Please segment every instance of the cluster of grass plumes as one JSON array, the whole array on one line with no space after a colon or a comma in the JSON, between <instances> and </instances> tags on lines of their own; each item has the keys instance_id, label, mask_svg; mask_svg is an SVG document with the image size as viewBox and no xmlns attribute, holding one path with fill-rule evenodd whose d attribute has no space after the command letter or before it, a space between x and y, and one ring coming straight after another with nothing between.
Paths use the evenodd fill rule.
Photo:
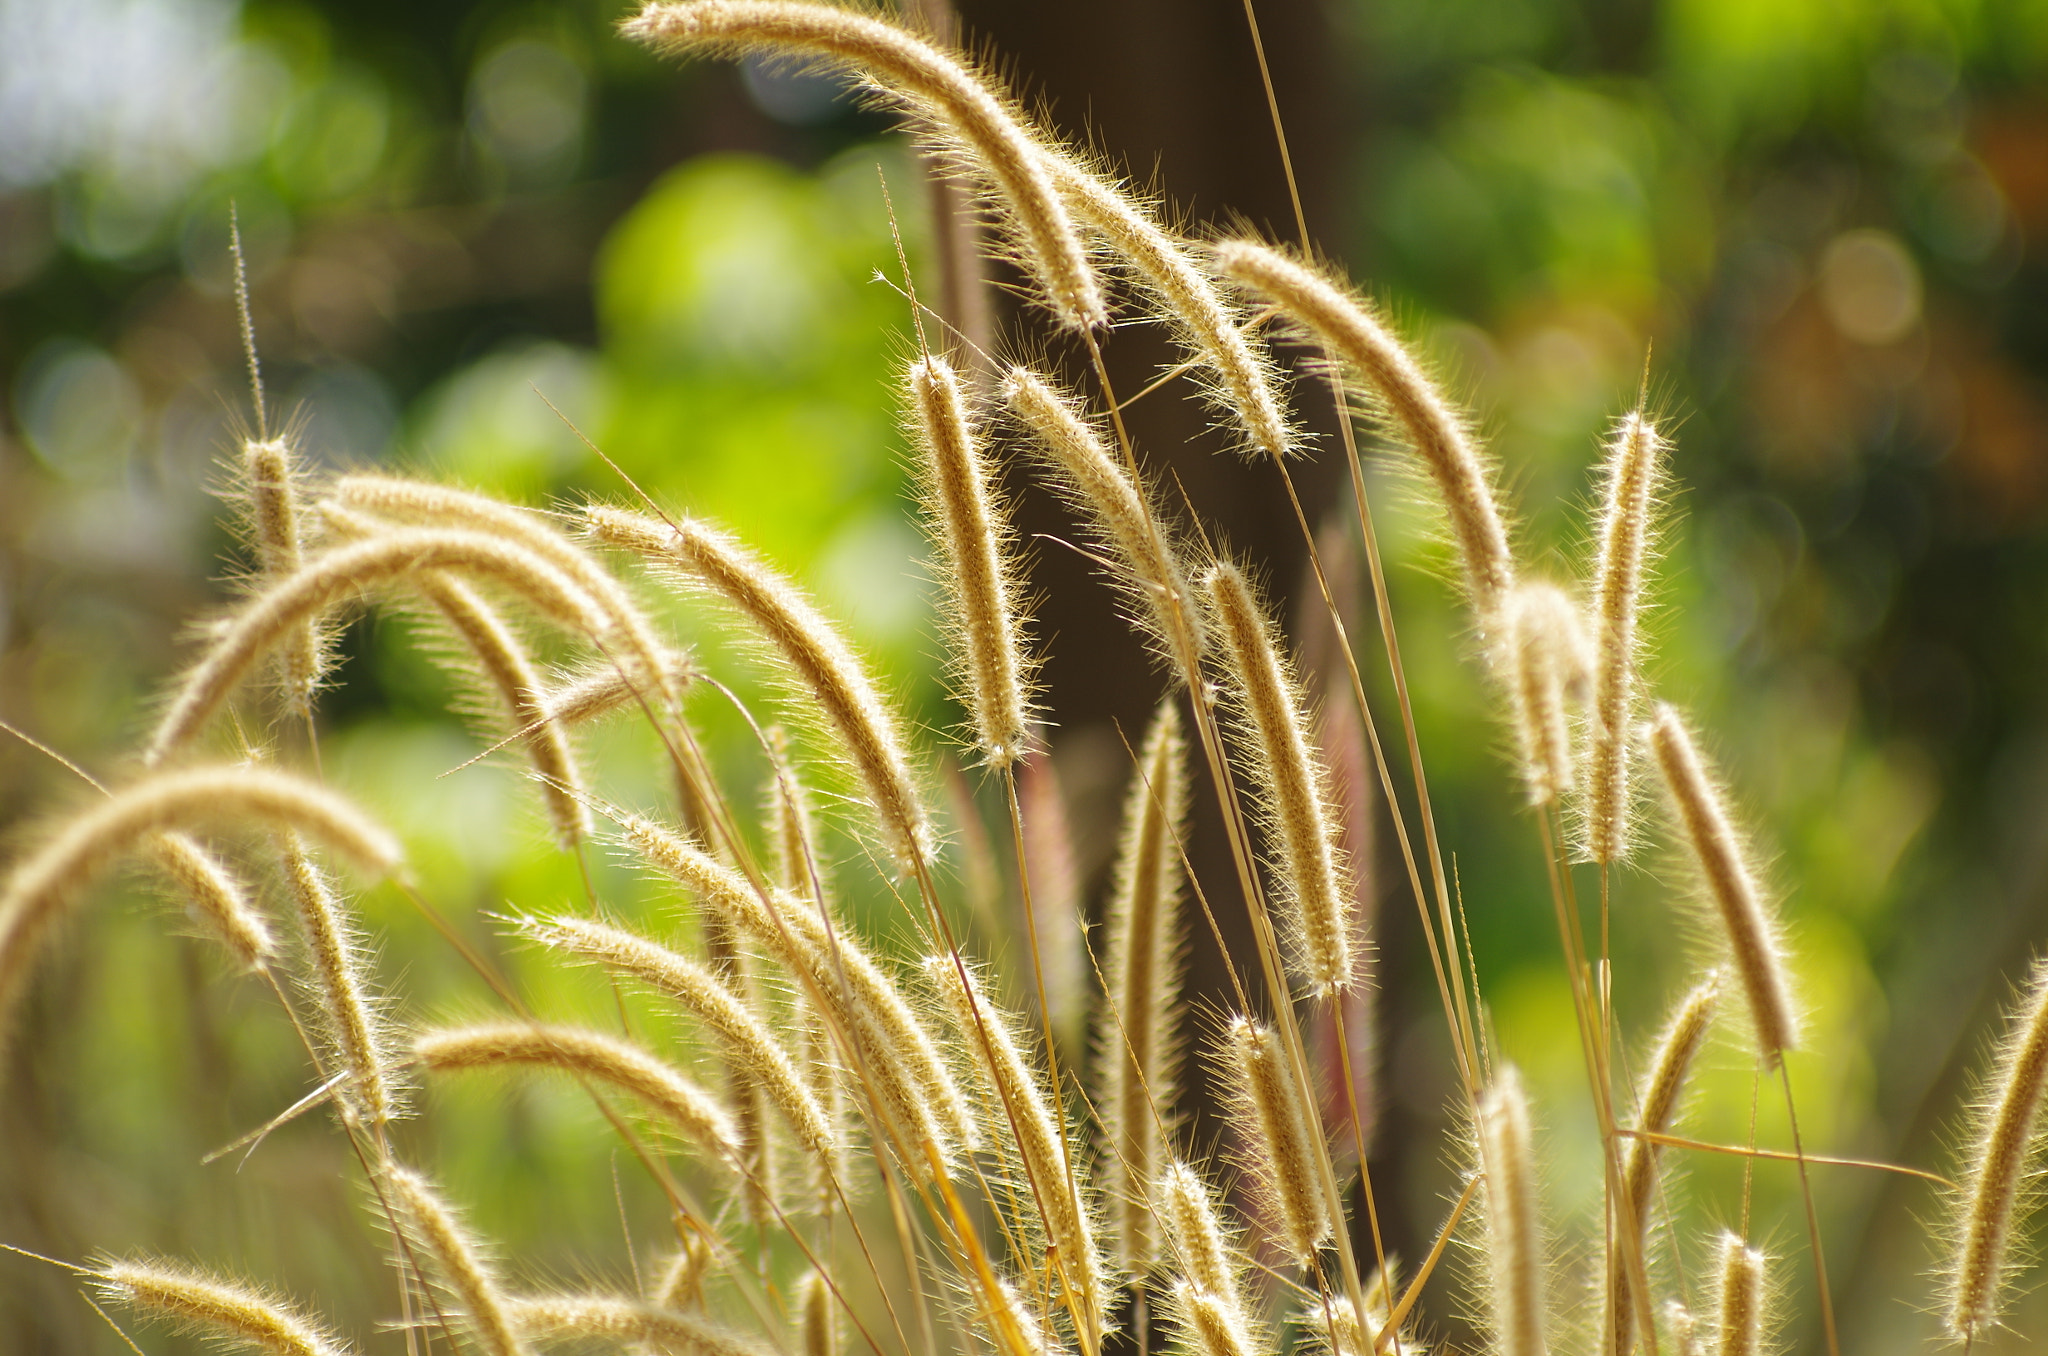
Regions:
<instances>
[{"instance_id":1,"label":"cluster of grass plumes","mask_svg":"<svg viewBox=\"0 0 2048 1356\"><path fill-rule=\"evenodd\" d=\"M1089 943L1098 984L1090 1042L1056 1032L1034 918L1023 955L969 955L969 926L944 838L932 794L956 775L830 616L729 532L678 509L588 502L551 517L467 491L391 475L311 476L285 439L253 438L237 461L249 587L207 628L139 754L141 769L23 851L0 888L0 1022L20 1006L50 934L116 860L154 863L238 968L262 975L302 1036L316 1103L331 1105L389 1245L395 1330L496 1356L574 1342L670 1352L1122 1352L1423 1352L1452 1310L1440 1261L1457 1238L1476 1256L1466 1310L1502 1356L1540 1356L1584 1339L1604 1352L1767 1349L1764 1257L1735 1234L1687 1238L1665 1161L1676 1153L1756 1151L1683 1138L1689 1088L1738 992L1755 1079L1781 1078L1804 1183L1787 1054L1800 1039L1795 961L1735 812L1676 708L1650 702L1642 629L1667 441L1640 409L1623 416L1606 452L1606 491L1578 585L1547 580L1523 563L1478 429L1381 315L1332 270L1262 241L1193 241L1021 112L975 63L880 15L803 0L690 0L650 5L625 31L665 51L792 55L854 70L975 182L1049 313L1095 350L1115 316L1164 325L1190 355L1188 397L1223 407L1243 444L1284 472L1306 384L1289 385L1235 296L1267 303L1339 384L1353 381L1436 497L1544 859L1600 1143L1601 1208L1592 1222L1545 1219L1543 1111L1495 1046L1428 796L1381 569L1369 563L1396 699L1323 680L1362 730L1400 730L1413 765L1378 764L1428 953L1394 961L1436 978L1451 1039L1466 1174L1421 1256L1399 1270L1381 1237L1350 1012L1376 961L1359 921L1364 869L1341 844L1346 810L1276 608L1146 464L1127 438L1107 376L1074 390L1019 365L986 391L955 369L999 370L923 326L900 392L938 554L961 746L1010 817L1020 901L1033 900L1019 763L1045 753L1031 686L1039 664L997 467L1011 455L1069 503L1159 669L1151 729L1133 737L1117 871ZM588 892L580 907L515 899L503 929L533 964L592 971L614 988L619 1031L539 1010L474 947L462 953L497 993L498 1011L456 1025L401 1031L332 853L430 914L395 839L320 780L320 692L339 680L327 638L359 600L407 608L443 633L431 657L471 685L487 753L519 768ZM633 1292L529 1289L401 1142L411 1086L430 1074L461 1098L478 1082L541 1071L589 1096L671 1224L670 1263ZM2048 1056L2048 980L2037 974L1994 1077L1953 1205L1946 1327L1966 1347L1996 1326L2015 1269ZM1696 975L1632 1075L1609 968L1607 890L1661 802L1663 833L1693 866L1721 963ZM713 598L784 676L776 718L753 720L770 786L734 791L693 727L693 697L741 700L668 632L668 592ZM322 1354L350 1348L260 1288L157 1262L83 1268L98 1294L247 1349ZM632 811L607 802L612 770L585 759L584 727L606 717L643 723L674 796ZM681 920L661 930L618 915L591 882L598 850L642 869ZM1203 928L1223 939L1229 990L1207 1010L1183 993L1183 952ZM1187 850L1198 794L1221 816L1231 876L1197 880ZM883 928L860 927L839 902L857 872L902 906ZM1236 1108L1223 1142L1195 1137L1186 1113L1203 1098ZM1597 1263L1574 1285L1545 1240L1576 1235ZM1820 1236L1812 1230L1816 1301L1832 1341ZM1599 930L1580 915L1580 885L1598 883ZM1748 1189L1711 1209L1748 1224ZM1198 1012L1215 1038L1189 1068ZM814 808L817 785L837 788L839 815ZM1360 473L1360 541L1374 542ZM1653 768L1662 802L1633 788Z\"/></svg>"}]
</instances>

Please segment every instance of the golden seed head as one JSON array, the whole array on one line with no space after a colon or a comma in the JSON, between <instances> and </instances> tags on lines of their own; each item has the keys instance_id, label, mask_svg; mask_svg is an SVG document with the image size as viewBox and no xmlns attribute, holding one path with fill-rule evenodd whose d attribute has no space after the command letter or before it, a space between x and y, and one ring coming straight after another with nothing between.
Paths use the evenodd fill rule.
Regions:
<instances>
[{"instance_id":1,"label":"golden seed head","mask_svg":"<svg viewBox=\"0 0 2048 1356\"><path fill-rule=\"evenodd\" d=\"M1719 791L1708 774L1690 733L1674 708L1660 704L1649 732L1649 741L1673 807L1721 923L1732 967L1744 987L1759 1057L1767 1068L1775 1067L1783 1051L1797 1046L1798 1024L1788 969L1777 929Z\"/></svg>"},{"instance_id":2,"label":"golden seed head","mask_svg":"<svg viewBox=\"0 0 2048 1356\"><path fill-rule=\"evenodd\" d=\"M1718 1248L1715 1325L1718 1330L1714 1356L1762 1356L1766 1301L1765 1276L1766 1258L1733 1233L1723 1234Z\"/></svg>"},{"instance_id":3,"label":"golden seed head","mask_svg":"<svg viewBox=\"0 0 2048 1356\"><path fill-rule=\"evenodd\" d=\"M1258 805L1274 847L1271 856L1282 915L1298 968L1313 993L1322 997L1349 987L1355 977L1352 919L1357 889L1337 838L1337 822L1331 813L1327 771L1311 741L1302 696L1247 579L1234 565L1216 565L1204 580L1212 623L1230 679L1225 689L1238 717L1238 748L1248 757Z\"/></svg>"},{"instance_id":4,"label":"golden seed head","mask_svg":"<svg viewBox=\"0 0 2048 1356\"><path fill-rule=\"evenodd\" d=\"M238 1342L273 1356L345 1356L348 1346L272 1296L245 1285L222 1281L182 1266L153 1262L108 1262L86 1272L87 1277L106 1299L172 1320L182 1328L208 1338Z\"/></svg>"},{"instance_id":5,"label":"golden seed head","mask_svg":"<svg viewBox=\"0 0 2048 1356\"><path fill-rule=\"evenodd\" d=\"M970 419L957 376L942 358L928 355L912 363L907 374L914 428L922 451L921 468L933 534L947 562L945 579L955 632L952 665L984 759L993 766L1009 766L1026 753L1030 730L1027 694L1031 664L1024 648L1022 612L1007 558L1014 535L993 490L985 449Z\"/></svg>"},{"instance_id":6,"label":"golden seed head","mask_svg":"<svg viewBox=\"0 0 2048 1356\"><path fill-rule=\"evenodd\" d=\"M1652 513L1657 496L1663 445L1653 424L1638 412L1625 417L1609 445L1593 582L1593 691L1585 803L1585 850L1590 861L1609 862L1625 857L1629 847L1629 780L1641 598L1654 525Z\"/></svg>"},{"instance_id":7,"label":"golden seed head","mask_svg":"<svg viewBox=\"0 0 2048 1356\"><path fill-rule=\"evenodd\" d=\"M1315 1159L1325 1149L1314 1138L1312 1110L1279 1035L1271 1028L1241 1016L1232 1019L1223 1042L1232 1097L1248 1115L1255 1132L1248 1136L1249 1156L1280 1230L1277 1240L1294 1260L1305 1265L1332 1233L1341 1213L1329 1196Z\"/></svg>"},{"instance_id":8,"label":"golden seed head","mask_svg":"<svg viewBox=\"0 0 2048 1356\"><path fill-rule=\"evenodd\" d=\"M994 184L1029 268L1036 273L1058 318L1080 329L1104 324L1109 316L1084 248L1050 175L1047 150L985 76L971 69L961 58L884 19L832 5L794 0L689 0L685 3L649 3L621 28L627 36L662 50L790 53L822 59L857 70L955 138L963 154Z\"/></svg>"},{"instance_id":9,"label":"golden seed head","mask_svg":"<svg viewBox=\"0 0 2048 1356\"><path fill-rule=\"evenodd\" d=\"M1526 1101L1516 1070L1505 1066L1482 1097L1477 1108L1479 1162L1484 1180L1490 1322L1497 1349L1505 1356L1542 1356L1546 1349L1544 1334L1544 1258L1538 1213L1535 1158Z\"/></svg>"},{"instance_id":10,"label":"golden seed head","mask_svg":"<svg viewBox=\"0 0 2048 1356\"><path fill-rule=\"evenodd\" d=\"M1569 702L1585 693L1588 661L1578 608L1561 589L1546 583L1518 584L1505 605L1511 699L1530 803L1551 805L1574 787L1574 772Z\"/></svg>"}]
</instances>

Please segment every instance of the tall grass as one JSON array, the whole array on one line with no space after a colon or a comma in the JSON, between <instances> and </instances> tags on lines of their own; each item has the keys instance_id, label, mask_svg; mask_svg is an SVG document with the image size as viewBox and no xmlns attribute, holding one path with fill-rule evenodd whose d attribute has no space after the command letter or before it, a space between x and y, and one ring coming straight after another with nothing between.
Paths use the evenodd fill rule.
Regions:
<instances>
[{"instance_id":1,"label":"tall grass","mask_svg":"<svg viewBox=\"0 0 2048 1356\"><path fill-rule=\"evenodd\" d=\"M995 393L965 374L996 369L929 313L901 392L938 542L963 731L956 751L925 746L832 618L731 534L674 504L589 502L557 517L405 477L313 474L263 421L238 462L251 591L208 630L139 756L145 771L55 825L0 886L0 1003L18 1008L48 935L118 857L134 852L166 874L239 967L262 974L303 1040L306 1063L360 1164L363 1208L387 1230L394 1333L361 1342L506 1354L577 1342L665 1352L1084 1352L1420 1351L1464 1315L1499 1353L1767 1350L1792 1254L1805 1253L1823 1342L1836 1338L1787 1052L1798 1044L1797 959L1693 730L1668 703L1638 720L1653 685L1640 627L1661 482L1683 459L1640 409L1621 413L1582 592L1518 557L1513 514L1474 426L1391 325L1335 270L1265 241L1195 241L1025 114L981 66L886 18L802 0L684 0L649 5L625 33L666 52L797 56L851 69L936 147L1001 227L996 238L1094 369L1082 390L1016 366ZM1546 1217L1542 1107L1498 1047L1435 819L1358 451L1346 440L1380 637L1351 636L1344 683L1321 685L1368 741L1414 892L1424 952L1376 959L1433 976L1445 1018L1464 1176L1426 1250L1397 1270L1380 1232L1348 1009L1376 962L1355 921L1362 885L1337 831L1346 813L1319 731L1273 603L1131 444L1099 353L1111 321L1163 325L1189 353L1180 393L1216 406L1277 476L1302 449L1292 409L1313 398L1272 359L1270 320L1368 394L1436 497L1470 612L1470 658L1494 693L1547 873L1605 1189L1593 1221ZM560 967L593 966L712 1037L696 1062L657 1032L598 1030L541 1014L473 947L460 950L498 992L499 1011L400 1037L370 954L325 852L355 859L440 921L386 830L322 782L318 701L337 619L359 598L434 614L453 638L435 657L475 685L589 892L581 907L514 899L504 931ZM1101 570L1155 656L1160 713L1131 750L1120 868L1093 959L1093 1041L1059 1040L1040 942L1085 920L1026 925L1023 955L975 955L955 881L993 869L985 841L944 842L935 805L951 763L976 763L1007 809L1025 908L1046 908L1017 783L1019 762L1045 756L1029 685L1041 659L998 484L1004 456L1029 464L1093 527ZM594 1098L639 1186L665 1207L674 1261L630 1294L536 1275L489 1245L409 1148L409 1093L424 1075L542 1069ZM1988 1336L2015 1281L2048 1048L2046 980L2037 974L1988 1087L1937 1267L1949 1335L1965 1349ZM1690 852L1718 956L1687 982L1639 1080L1610 996L1610 878L1653 836ZM670 588L718 598L785 671L787 715L814 735L796 746L761 719L767 806L712 765L684 697L723 682L669 635L649 599ZM261 1285L139 1259L82 1266L98 1297L256 1351L348 1350ZM1667 1163L1697 1154L1796 1162L1809 1226L1770 1277L1748 1235L1751 1184L1706 1211L1745 1227L1687 1238ZM1704 1144L1683 1135L1690 1074L1729 1015L1744 1021L1753 1100L1783 1091L1792 1144ZM602 798L612 770L585 755L585 724L615 712L652 730L675 793L667 806L630 813ZM610 917L586 867L599 850L635 861L677 898L688 925L650 938ZM1178 992L1189 939L1228 920L1252 945L1230 959L1228 1010L1196 1015ZM1203 881L1189 869L1193 795L1215 798L1232 874ZM1205 1092L1238 1108L1227 1154L1186 1134L1186 1110ZM900 906L877 934L834 903L864 875ZM254 831L269 880L253 893L210 854ZM863 850L840 861L811 806L815 782L841 787L841 827ZM1396 697L1369 701L1361 669L1385 661ZM234 736L261 750L234 764L199 761ZM530 646L542 627L575 662L555 669ZM1654 770L1663 801L1636 794L1637 770ZM1339 616L1304 512L1304 544ZM1597 930L1581 914L1582 889L1603 901ZM1473 1285L1443 1263L1463 1244ZM1551 1249L1577 1237L1593 1266ZM287 900L274 923L250 899Z\"/></svg>"}]
</instances>

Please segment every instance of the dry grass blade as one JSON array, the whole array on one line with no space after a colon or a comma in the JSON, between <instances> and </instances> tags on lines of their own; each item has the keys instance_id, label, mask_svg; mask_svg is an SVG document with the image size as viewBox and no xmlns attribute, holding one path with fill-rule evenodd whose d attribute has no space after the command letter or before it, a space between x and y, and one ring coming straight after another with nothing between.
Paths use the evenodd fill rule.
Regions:
<instances>
[{"instance_id":1,"label":"dry grass blade","mask_svg":"<svg viewBox=\"0 0 2048 1356\"><path fill-rule=\"evenodd\" d=\"M345 1356L348 1346L272 1296L247 1286L222 1281L187 1268L159 1262L115 1262L104 1263L86 1273L94 1286L106 1299L169 1319L189 1332L274 1356Z\"/></svg>"},{"instance_id":2,"label":"dry grass blade","mask_svg":"<svg viewBox=\"0 0 2048 1356\"><path fill-rule=\"evenodd\" d=\"M957 57L912 33L878 18L834 6L790 0L687 0L683 3L651 3L621 28L630 37L666 51L717 50L810 56L850 66L888 89L908 97L918 110L955 135L973 162L998 186L1031 270L1037 274L1056 314L1067 324L1085 328L1106 322L1107 313L1098 285L1050 172L1046 149L985 79Z\"/></svg>"},{"instance_id":3,"label":"dry grass blade","mask_svg":"<svg viewBox=\"0 0 2048 1356\"><path fill-rule=\"evenodd\" d=\"M191 768L156 774L114 793L64 824L48 842L16 866L0 893L0 1022L15 1008L43 939L65 908L106 866L153 834L206 825L241 828L258 825L303 832L378 870L390 871L402 863L399 844L342 798L312 783L284 773L257 767Z\"/></svg>"},{"instance_id":4,"label":"dry grass blade","mask_svg":"<svg viewBox=\"0 0 2048 1356\"><path fill-rule=\"evenodd\" d=\"M495 1023L421 1033L412 1044L415 1055L429 1070L438 1073L523 1066L546 1068L603 1083L641 1100L678 1131L722 1160L730 1160L739 1150L739 1133L729 1112L683 1074L633 1042L584 1028L524 1023Z\"/></svg>"},{"instance_id":5,"label":"dry grass blade","mask_svg":"<svg viewBox=\"0 0 2048 1356\"><path fill-rule=\"evenodd\" d=\"M902 870L913 871L929 863L935 847L933 834L895 715L881 697L864 666L830 623L792 586L726 534L692 519L675 524L620 510L594 506L586 511L591 532L597 539L673 569L736 606L758 626L790 666L803 690L817 701L864 786L889 837L891 852Z\"/></svg>"}]
</instances>

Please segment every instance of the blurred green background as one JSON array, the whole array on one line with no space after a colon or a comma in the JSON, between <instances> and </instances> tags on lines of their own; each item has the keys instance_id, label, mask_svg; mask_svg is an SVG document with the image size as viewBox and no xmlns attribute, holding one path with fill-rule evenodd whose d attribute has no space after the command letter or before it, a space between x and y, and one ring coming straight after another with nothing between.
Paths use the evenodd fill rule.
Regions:
<instances>
[{"instance_id":1,"label":"blurred green background","mask_svg":"<svg viewBox=\"0 0 2048 1356\"><path fill-rule=\"evenodd\" d=\"M2048 7L2036 0L1292 0L1261 15L1313 239L1386 302L1476 411L1513 489L1529 557L1565 579L1581 570L1597 442L1643 383L1677 443L1653 666L1658 692L1698 713L1784 889L1813 1035L1792 1066L1809 1147L1939 1167L1994 1014L2048 933ZM930 210L913 149L833 80L762 63L663 65L614 37L617 4L0 0L0 717L111 776L182 656L181 626L225 597L233 546L211 494L248 408L226 253L228 204L240 211L267 389L317 466L412 466L537 503L627 493L544 397L657 500L723 520L813 585L940 741L957 717L943 697L891 386L910 336L876 169L886 175L919 281L936 288ZM162 912L106 900L70 935L0 1089L0 1239L61 1255L156 1247L314 1292L365 1337L390 1308L338 1135L309 1117L236 1167L196 1161L298 1096L305 1074L266 994L167 932ZM1455 855L1500 1048L1530 1074L1550 1136L1560 1235L1583 1240L1599 1174L1539 857L1426 520L1384 467L1373 476L1444 843ZM1238 0L962 3L964 28L1053 123L1167 193L1201 229L1243 222L1287 240L1296 230ZM577 890L504 767L433 781L476 749L401 622L353 626L346 685L326 705L332 772L404 828L436 898L482 943L503 948L482 910L555 907ZM436 1089L416 1141L532 1275L618 1277L620 1243L600 1122L573 1097ZM1048 501L1025 500L1051 651L1047 696L1078 897L1099 895L1130 738L1160 692ZM1393 1244L1419 1257L1442 1210L1452 1085L1442 1022L1378 806L1382 955L1377 1165ZM1902 1179L1838 1168L1818 1171L1846 1344L1859 1353L1922 1347L1932 1196ZM1303 553L1270 471L1229 462L1172 387L1132 410L1139 439L1294 609ZM1628 1029L1647 1033L1688 973L1675 861L1652 852L1617 888L1615 999ZM409 1019L489 1011L483 989L388 889L365 899ZM21 1350L113 1350L64 1277L17 1257L0 1264L0 1344ZM1758 1171L1760 1234L1787 1259L1798 1346L1817 1342L1789 1171ZM0 819L24 823L75 794L66 774L12 740L0 745ZM1731 1143L1747 1136L1750 1080L1730 1043L1697 1133ZM748 803L760 771L736 718L700 701L715 752ZM1694 1221L1733 1222L1740 1167L1693 1158ZM995 290L1002 351L1070 363L1069 349ZM650 804L661 792L642 746L608 735L609 793ZM1108 343L1126 393L1168 354L1135 330ZM1341 506L1333 441L1300 476L1313 515ZM508 962L561 1012L598 999L508 950ZM989 892L956 791L962 897ZM678 631L759 692L748 668L684 613ZM610 867L600 879L629 913L644 890ZM1455 1333L1454 1292L1437 1286L1424 1307ZM1297 402L1328 433L1327 400L1304 382ZM2017 1315L2021 1334L2048 1333L2048 1302ZM632 1198L643 1240L659 1232L652 1199ZM1213 948L1196 947L1197 981L1220 983ZM1767 1099L1760 1135L1785 1142Z\"/></svg>"}]
</instances>

